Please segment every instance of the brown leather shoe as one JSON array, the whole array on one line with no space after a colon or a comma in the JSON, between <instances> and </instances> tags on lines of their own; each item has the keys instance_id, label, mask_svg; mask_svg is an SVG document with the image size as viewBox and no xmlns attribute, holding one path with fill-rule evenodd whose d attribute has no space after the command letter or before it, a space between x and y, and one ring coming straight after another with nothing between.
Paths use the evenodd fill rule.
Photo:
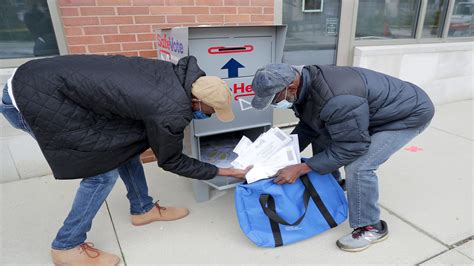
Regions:
<instances>
[{"instance_id":1,"label":"brown leather shoe","mask_svg":"<svg viewBox=\"0 0 474 266\"><path fill-rule=\"evenodd\" d=\"M189 214L189 210L187 208L165 207L160 206L157 201L155 204L155 208L153 208L145 214L137 215L131 215L131 221L133 225L138 226L145 225L157 221L171 221L180 219L185 217Z\"/></svg>"},{"instance_id":2,"label":"brown leather shoe","mask_svg":"<svg viewBox=\"0 0 474 266\"><path fill-rule=\"evenodd\" d=\"M83 243L75 248L67 250L60 250L52 249L51 254L53 262L56 266L82 266L86 265L95 266L113 266L117 265L120 261L119 257L113 254L108 253L98 249L94 248L92 243Z\"/></svg>"}]
</instances>

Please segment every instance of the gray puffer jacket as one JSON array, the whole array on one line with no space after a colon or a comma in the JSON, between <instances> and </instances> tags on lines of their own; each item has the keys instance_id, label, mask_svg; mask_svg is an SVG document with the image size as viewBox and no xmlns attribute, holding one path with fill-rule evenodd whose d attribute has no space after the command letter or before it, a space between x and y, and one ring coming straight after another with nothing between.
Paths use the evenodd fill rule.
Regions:
<instances>
[{"instance_id":1,"label":"gray puffer jacket","mask_svg":"<svg viewBox=\"0 0 474 266\"><path fill-rule=\"evenodd\" d=\"M348 165L359 157L367 152L371 142L371 135L380 131L397 130L420 127L428 123L434 115L434 106L425 92L414 84L380 73L366 69L353 67L321 66L305 66L303 70L299 99L294 106L294 111L301 120L293 133L297 133L312 131L312 139L316 139L318 153L308 160L307 164L313 169L322 174L333 172L342 166ZM300 146L305 148L309 143L310 139L306 137L301 137Z\"/></svg>"}]
</instances>

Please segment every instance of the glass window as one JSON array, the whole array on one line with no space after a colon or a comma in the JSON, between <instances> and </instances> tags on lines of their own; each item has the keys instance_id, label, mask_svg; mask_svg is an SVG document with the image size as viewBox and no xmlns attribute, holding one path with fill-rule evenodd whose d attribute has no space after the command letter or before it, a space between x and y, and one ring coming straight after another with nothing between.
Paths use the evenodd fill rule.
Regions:
<instances>
[{"instance_id":1,"label":"glass window","mask_svg":"<svg viewBox=\"0 0 474 266\"><path fill-rule=\"evenodd\" d=\"M463 0L459 1L455 1L453 12L450 22L448 36L451 37L465 37L474 36L474 25L473 21L474 5L474 0Z\"/></svg>"},{"instance_id":2,"label":"glass window","mask_svg":"<svg viewBox=\"0 0 474 266\"><path fill-rule=\"evenodd\" d=\"M304 12L302 6L304 4L308 5L309 1L305 0L293 1L295 0L284 0L282 8L283 14L283 24L287 24L288 28L284 51L283 62L296 65L331 64L336 64L336 52L339 28L339 24L341 4L341 0L324 1L324 7L322 1L314 6L307 6L308 8L315 9L321 8L321 12Z\"/></svg>"},{"instance_id":3,"label":"glass window","mask_svg":"<svg viewBox=\"0 0 474 266\"><path fill-rule=\"evenodd\" d=\"M420 4L420 0L399 0L395 1L391 0L360 0L359 3L356 30L356 39L385 39L408 38L414 38L418 12Z\"/></svg>"},{"instance_id":4,"label":"glass window","mask_svg":"<svg viewBox=\"0 0 474 266\"><path fill-rule=\"evenodd\" d=\"M428 38L432 38L441 37L444 21L446 10L447 10L448 0L428 0L426 12L424 21L423 26L422 37Z\"/></svg>"},{"instance_id":5,"label":"glass window","mask_svg":"<svg viewBox=\"0 0 474 266\"><path fill-rule=\"evenodd\" d=\"M0 0L0 59L15 58L24 58L41 56L58 55L59 51L49 10L47 0Z\"/></svg>"},{"instance_id":6,"label":"glass window","mask_svg":"<svg viewBox=\"0 0 474 266\"><path fill-rule=\"evenodd\" d=\"M321 12L323 8L323 0L302 0L303 2L302 7L302 11L305 12Z\"/></svg>"}]
</instances>

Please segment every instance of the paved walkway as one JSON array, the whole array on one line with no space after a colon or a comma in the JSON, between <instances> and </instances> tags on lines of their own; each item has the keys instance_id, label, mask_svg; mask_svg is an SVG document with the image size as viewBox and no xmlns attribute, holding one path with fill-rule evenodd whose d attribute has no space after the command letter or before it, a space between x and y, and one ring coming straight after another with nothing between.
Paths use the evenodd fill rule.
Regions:
<instances>
[{"instance_id":1,"label":"paved walkway","mask_svg":"<svg viewBox=\"0 0 474 266\"><path fill-rule=\"evenodd\" d=\"M232 190L214 194L213 200L203 203L195 203L189 180L161 171L154 162L145 165L151 195L164 205L185 206L191 209L191 214L181 221L157 223L135 228L129 223L128 206L124 185L119 181L100 211L88 236L88 240L100 248L122 255L122 261L129 265L146 264L318 264L328 263L333 264L463 264L474 265L473 184L473 101L463 101L437 107L437 114L431 126L421 135L394 156L379 170L380 198L383 219L388 222L391 235L389 239L361 253L348 253L338 250L334 241L350 231L347 222L324 234L296 244L275 249L258 248L248 241L239 228L235 213ZM32 139L9 128L0 120L1 137L1 198L0 264L49 264L49 246L70 207L79 181L55 181L49 174L49 169Z\"/></svg>"}]
</instances>

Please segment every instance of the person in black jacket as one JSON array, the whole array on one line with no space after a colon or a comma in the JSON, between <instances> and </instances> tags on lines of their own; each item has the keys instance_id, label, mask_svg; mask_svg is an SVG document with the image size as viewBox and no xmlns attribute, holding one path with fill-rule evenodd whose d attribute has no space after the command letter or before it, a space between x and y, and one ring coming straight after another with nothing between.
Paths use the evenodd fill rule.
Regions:
<instances>
[{"instance_id":1,"label":"person in black jacket","mask_svg":"<svg viewBox=\"0 0 474 266\"><path fill-rule=\"evenodd\" d=\"M333 173L336 179L340 179L339 168L345 166L347 195L349 204L349 222L354 231L338 240L338 247L346 251L360 251L366 249L373 243L381 241L388 237L388 230L386 222L380 220L380 211L378 205L378 178L375 172L382 163L426 128L434 115L434 106L425 92L415 85L381 73L357 67L342 67L322 65L296 67L285 64L270 64L256 72L252 85L256 94L251 105L257 109L263 109L271 105L277 108L292 108L300 121L292 133L298 135L301 150L312 144L313 156L303 163L284 168L277 172L274 181L279 184L294 183L300 176L313 170L321 174Z\"/></svg>"},{"instance_id":2,"label":"person in black jacket","mask_svg":"<svg viewBox=\"0 0 474 266\"><path fill-rule=\"evenodd\" d=\"M82 178L70 212L52 244L52 257L55 264L113 265L119 262L119 257L95 248L85 241L93 219L115 183L119 175L126 185L133 225L143 225L156 221L169 221L185 217L189 212L187 208L162 207L149 196L140 154L151 147L161 168L181 176L204 180L220 175L243 178L248 170L220 169L213 165L188 157L182 153L184 130L192 119L205 119L215 113L218 119L225 122L233 120L234 116L231 107L232 97L228 86L219 78L206 76L192 56L182 58L177 64L163 61L136 57L83 55L74 55L49 58L31 61L19 67L5 87L0 110L11 124L30 133L37 141L56 179L69 179Z\"/></svg>"}]
</instances>

